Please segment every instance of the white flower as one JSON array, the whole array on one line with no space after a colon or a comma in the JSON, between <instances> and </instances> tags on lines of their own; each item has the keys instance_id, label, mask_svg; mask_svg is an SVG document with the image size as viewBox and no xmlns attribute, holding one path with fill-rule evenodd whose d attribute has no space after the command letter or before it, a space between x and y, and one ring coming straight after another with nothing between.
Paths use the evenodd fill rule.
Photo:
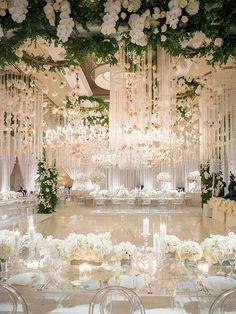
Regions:
<instances>
[{"instance_id":1,"label":"white flower","mask_svg":"<svg viewBox=\"0 0 236 314\"><path fill-rule=\"evenodd\" d=\"M223 44L223 39L221 38L216 38L214 41L214 45L217 47L221 47Z\"/></svg>"},{"instance_id":2,"label":"white flower","mask_svg":"<svg viewBox=\"0 0 236 314\"><path fill-rule=\"evenodd\" d=\"M11 15L12 19L16 22L18 23L22 23L25 20L27 12L29 11L27 9L28 5L28 1L26 0L9 0L8 5L8 10Z\"/></svg>"},{"instance_id":3,"label":"white flower","mask_svg":"<svg viewBox=\"0 0 236 314\"><path fill-rule=\"evenodd\" d=\"M122 19L125 19L127 15L125 12L122 12L121 15L120 15Z\"/></svg>"},{"instance_id":4,"label":"white flower","mask_svg":"<svg viewBox=\"0 0 236 314\"><path fill-rule=\"evenodd\" d=\"M194 261L200 260L202 257L203 252L201 246L197 243L193 241L183 241L179 247L178 248L178 254L181 259L186 259Z\"/></svg>"},{"instance_id":5,"label":"white flower","mask_svg":"<svg viewBox=\"0 0 236 314\"><path fill-rule=\"evenodd\" d=\"M188 2L187 0L181 0L179 1L179 5L181 8L185 8L187 6Z\"/></svg>"},{"instance_id":6,"label":"white flower","mask_svg":"<svg viewBox=\"0 0 236 314\"><path fill-rule=\"evenodd\" d=\"M163 26L162 24L161 31L162 32L166 32L167 30L167 25L165 23Z\"/></svg>"},{"instance_id":7,"label":"white flower","mask_svg":"<svg viewBox=\"0 0 236 314\"><path fill-rule=\"evenodd\" d=\"M172 253L176 252L176 251L180 245L181 244L181 240L180 240L174 235L168 235L167 234L165 243L167 252L171 252Z\"/></svg>"},{"instance_id":8,"label":"white flower","mask_svg":"<svg viewBox=\"0 0 236 314\"><path fill-rule=\"evenodd\" d=\"M0 27L0 40L4 35L3 30L1 26Z\"/></svg>"},{"instance_id":9,"label":"white flower","mask_svg":"<svg viewBox=\"0 0 236 314\"><path fill-rule=\"evenodd\" d=\"M198 13L199 9L199 5L200 5L199 1L195 0L188 0L188 3L186 7L185 8L186 12L190 15L193 16L191 15L196 15Z\"/></svg>"},{"instance_id":10,"label":"white flower","mask_svg":"<svg viewBox=\"0 0 236 314\"><path fill-rule=\"evenodd\" d=\"M182 15L181 20L183 23L187 23L189 19L188 18L187 16L183 16Z\"/></svg>"},{"instance_id":11,"label":"white flower","mask_svg":"<svg viewBox=\"0 0 236 314\"><path fill-rule=\"evenodd\" d=\"M163 42L167 40L167 39L166 35L161 35L161 41Z\"/></svg>"}]
</instances>

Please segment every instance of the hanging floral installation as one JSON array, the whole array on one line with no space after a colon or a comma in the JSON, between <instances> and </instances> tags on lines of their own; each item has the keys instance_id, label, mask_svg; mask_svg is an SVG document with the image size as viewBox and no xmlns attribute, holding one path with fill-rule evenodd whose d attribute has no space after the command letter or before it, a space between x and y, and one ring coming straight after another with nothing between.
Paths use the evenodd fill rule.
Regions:
<instances>
[{"instance_id":1,"label":"hanging floral installation","mask_svg":"<svg viewBox=\"0 0 236 314\"><path fill-rule=\"evenodd\" d=\"M57 194L57 178L58 174L56 168L52 167L48 167L45 161L43 160L38 162L38 169L37 173L39 176L38 181L39 179L39 191L37 196L38 200L38 213L43 213L48 214L53 212L54 211L57 204L58 199Z\"/></svg>"},{"instance_id":2,"label":"hanging floral installation","mask_svg":"<svg viewBox=\"0 0 236 314\"><path fill-rule=\"evenodd\" d=\"M235 0L224 1L216 0L159 0L151 1L129 0L102 0L92 1L84 0L80 1L56 0L43 1L35 0L30 1L24 0L7 0L0 3L0 48L1 52L0 61L0 67L14 63L21 67L30 67L40 70L46 69L53 70L81 64L89 54L93 53L99 58L114 64L117 60L115 54L118 50L120 41L124 42L126 49L135 51L139 53L150 45L154 47L161 46L173 56L182 55L187 58L192 58L196 56L205 56L210 64L221 63L226 63L229 58L236 56L235 34ZM64 48L64 54L60 60L54 61L51 57L45 58L27 51L27 45L38 40L43 40L45 45L53 44Z\"/></svg>"}]
</instances>

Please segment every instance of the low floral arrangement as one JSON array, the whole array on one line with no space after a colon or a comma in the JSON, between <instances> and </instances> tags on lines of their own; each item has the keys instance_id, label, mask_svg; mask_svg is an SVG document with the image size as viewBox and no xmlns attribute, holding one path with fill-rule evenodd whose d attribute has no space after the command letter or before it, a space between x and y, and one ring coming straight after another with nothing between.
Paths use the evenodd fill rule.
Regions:
<instances>
[{"instance_id":1,"label":"low floral arrangement","mask_svg":"<svg viewBox=\"0 0 236 314\"><path fill-rule=\"evenodd\" d=\"M208 204L209 208L218 210L222 212L227 213L231 215L232 215L236 214L236 202L231 200L225 200L224 198L216 197L212 197L208 202Z\"/></svg>"},{"instance_id":2,"label":"low floral arrangement","mask_svg":"<svg viewBox=\"0 0 236 314\"><path fill-rule=\"evenodd\" d=\"M129 242L121 242L113 247L113 251L114 257L115 259L120 261L123 259L135 258L136 257L138 252L137 247Z\"/></svg>"},{"instance_id":3,"label":"low floral arrangement","mask_svg":"<svg viewBox=\"0 0 236 314\"><path fill-rule=\"evenodd\" d=\"M96 235L92 233L86 235L80 234L71 233L59 246L59 254L62 259L69 261L80 260L84 260L92 262L99 262L104 260L112 251L112 243L110 239L112 235L109 232Z\"/></svg>"},{"instance_id":4,"label":"low floral arrangement","mask_svg":"<svg viewBox=\"0 0 236 314\"><path fill-rule=\"evenodd\" d=\"M177 237L174 235L167 235L166 237L165 246L165 250L170 253L175 253L178 249L181 244L181 240Z\"/></svg>"},{"instance_id":5,"label":"low floral arrangement","mask_svg":"<svg viewBox=\"0 0 236 314\"><path fill-rule=\"evenodd\" d=\"M11 191L7 193L0 193L0 200L16 199L20 198L22 195L22 193L18 192Z\"/></svg>"},{"instance_id":6,"label":"low floral arrangement","mask_svg":"<svg viewBox=\"0 0 236 314\"><path fill-rule=\"evenodd\" d=\"M0 230L0 259L5 260L6 260L11 257L14 253L15 245L15 236L14 232L7 230Z\"/></svg>"},{"instance_id":7,"label":"low floral arrangement","mask_svg":"<svg viewBox=\"0 0 236 314\"><path fill-rule=\"evenodd\" d=\"M226 261L230 259L235 259L236 255L236 236L234 233L230 233L226 236L222 235L212 235L204 240L201 244L201 246L203 250L203 256L206 260L208 262L214 264L218 263L222 258L225 262Z\"/></svg>"},{"instance_id":8,"label":"low floral arrangement","mask_svg":"<svg viewBox=\"0 0 236 314\"><path fill-rule=\"evenodd\" d=\"M119 197L123 198L127 198L131 196L131 194L128 189L127 189L123 187L121 187L117 192L116 196Z\"/></svg>"},{"instance_id":9,"label":"low floral arrangement","mask_svg":"<svg viewBox=\"0 0 236 314\"><path fill-rule=\"evenodd\" d=\"M183 241L178 248L177 253L178 251L178 256L183 260L197 261L201 259L203 254L202 248L201 247L197 242L191 241Z\"/></svg>"},{"instance_id":10,"label":"low floral arrangement","mask_svg":"<svg viewBox=\"0 0 236 314\"><path fill-rule=\"evenodd\" d=\"M109 191L107 190L102 190L98 191L97 195L100 197L108 197L109 195Z\"/></svg>"}]
</instances>

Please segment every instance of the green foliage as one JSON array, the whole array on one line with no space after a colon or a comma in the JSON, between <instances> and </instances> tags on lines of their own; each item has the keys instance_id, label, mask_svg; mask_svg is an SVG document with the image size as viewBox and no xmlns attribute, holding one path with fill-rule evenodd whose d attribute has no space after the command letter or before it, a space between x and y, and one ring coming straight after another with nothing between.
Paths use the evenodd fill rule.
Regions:
<instances>
[{"instance_id":1,"label":"green foliage","mask_svg":"<svg viewBox=\"0 0 236 314\"><path fill-rule=\"evenodd\" d=\"M71 16L75 23L74 30L69 39L66 43L61 42L57 36L57 26L59 22L59 11L56 15L56 25L51 27L43 9L47 2L46 0L34 0L29 1L28 12L25 20L21 23L14 22L9 14L0 17L0 24L3 30L4 34L0 41L0 68L22 61L38 70L43 70L49 67L51 71L62 70L66 67L73 66L78 66L82 64L88 55L94 54L98 58L113 64L117 62L115 54L118 50L118 45L119 41L118 37L111 37L105 36L97 30L93 31L91 25L100 27L104 14L104 8L105 0L98 0L94 1L84 0L79 1L75 0L69 0L71 8ZM167 41L161 41L161 32L155 33L152 28L144 30L148 38L148 44L156 48L158 46L162 47L172 55L177 56L181 55L187 58L192 58L195 56L206 56L211 54L212 58L208 61L211 65L217 62L224 63L231 57L236 57L236 15L235 0L200 0L200 9L197 15L192 16L188 16L189 20L187 24L180 22L176 29L168 28L167 32L163 33L167 36ZM35 43L42 38L56 46L60 45L64 47L65 51L65 59L60 61L55 61L50 57L46 58L41 55L36 56L26 51L28 49L23 50L23 56L19 56L15 52L22 44ZM211 41L208 45L195 49L189 47L183 48L180 43L183 39L190 38L195 31L202 31ZM156 5L162 10L168 10L168 6L169 0L145 0L136 14L143 14L148 8L153 13L153 9ZM128 32L122 39L123 40L127 50L135 51L139 54L147 47L141 47L132 43ZM129 17L131 13L124 9L121 10L127 14L125 20L119 19L117 26L127 26ZM223 45L220 47L213 45L216 38L223 38ZM166 17L159 19L159 24L158 28L165 24Z\"/></svg>"},{"instance_id":2,"label":"green foliage","mask_svg":"<svg viewBox=\"0 0 236 314\"><path fill-rule=\"evenodd\" d=\"M81 111L85 113L89 113L89 114L85 119L85 123L91 124L95 124L108 125L109 123L109 119L108 115L109 105L104 99L103 97L99 96L78 96L75 102L73 104L67 96L66 101L66 107L69 108L73 108L79 106ZM86 107L83 106L83 102L86 102L84 101L89 101L96 104L96 106ZM100 112L99 116L95 115ZM96 114L93 114L94 111Z\"/></svg>"},{"instance_id":3,"label":"green foliage","mask_svg":"<svg viewBox=\"0 0 236 314\"><path fill-rule=\"evenodd\" d=\"M220 170L219 172L214 174L210 172L210 166L209 162L205 162L207 163L202 163L200 166L201 186L201 192L202 204L207 204L207 203L213 195L214 197L213 190L213 188L216 195L217 196L223 186L223 180L222 173Z\"/></svg>"},{"instance_id":4,"label":"green foliage","mask_svg":"<svg viewBox=\"0 0 236 314\"><path fill-rule=\"evenodd\" d=\"M56 168L47 166L45 161L39 161L37 174L39 175L39 183L38 204L38 213L44 213L48 214L53 212L54 211L57 204L58 199L57 194L57 172Z\"/></svg>"}]
</instances>

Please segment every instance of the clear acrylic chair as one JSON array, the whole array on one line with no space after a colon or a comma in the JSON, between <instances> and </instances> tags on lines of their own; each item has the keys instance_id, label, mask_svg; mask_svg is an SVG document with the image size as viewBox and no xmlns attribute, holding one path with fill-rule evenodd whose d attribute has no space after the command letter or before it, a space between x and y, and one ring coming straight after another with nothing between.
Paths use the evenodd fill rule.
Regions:
<instances>
[{"instance_id":1,"label":"clear acrylic chair","mask_svg":"<svg viewBox=\"0 0 236 314\"><path fill-rule=\"evenodd\" d=\"M105 198L96 198L96 207L99 208L106 206L105 205Z\"/></svg>"},{"instance_id":2,"label":"clear acrylic chair","mask_svg":"<svg viewBox=\"0 0 236 314\"><path fill-rule=\"evenodd\" d=\"M5 283L0 283L0 313L9 314L15 314L19 313L28 314L29 312L27 304L25 300L17 290L12 286ZM19 305L21 305L20 309L19 310Z\"/></svg>"},{"instance_id":3,"label":"clear acrylic chair","mask_svg":"<svg viewBox=\"0 0 236 314\"><path fill-rule=\"evenodd\" d=\"M89 314L145 314L145 309L138 295L133 291L127 288L119 286L109 286L111 287L106 287L99 290L94 297L91 302L89 308Z\"/></svg>"},{"instance_id":4,"label":"clear acrylic chair","mask_svg":"<svg viewBox=\"0 0 236 314\"><path fill-rule=\"evenodd\" d=\"M211 305L209 310L209 314L215 314L232 313L236 313L236 288L234 288L226 290L216 297L216 298Z\"/></svg>"},{"instance_id":5,"label":"clear acrylic chair","mask_svg":"<svg viewBox=\"0 0 236 314\"><path fill-rule=\"evenodd\" d=\"M135 198L129 198L128 197L127 202L128 209L131 208L133 208L135 205Z\"/></svg>"}]
</instances>

